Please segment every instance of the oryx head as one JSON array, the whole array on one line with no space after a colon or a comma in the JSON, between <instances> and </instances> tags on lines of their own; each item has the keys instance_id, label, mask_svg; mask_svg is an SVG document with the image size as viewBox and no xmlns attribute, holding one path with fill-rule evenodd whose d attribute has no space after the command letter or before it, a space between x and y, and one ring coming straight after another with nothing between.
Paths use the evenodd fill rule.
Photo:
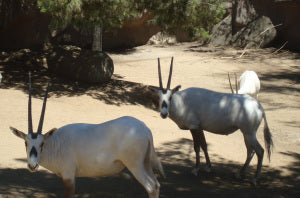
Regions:
<instances>
[{"instance_id":1,"label":"oryx head","mask_svg":"<svg viewBox=\"0 0 300 198\"><path fill-rule=\"evenodd\" d=\"M181 87L180 85L176 86L174 89L170 89L171 80L172 76L173 62L173 58L172 56L170 68L168 81L167 86L166 88L163 88L161 73L160 60L158 57L158 68L159 84L159 88L151 87L151 86L149 87L150 89L158 92L159 100L159 104L160 114L162 118L167 118L169 114L169 109L172 97L173 94L178 91Z\"/></svg>"},{"instance_id":2,"label":"oryx head","mask_svg":"<svg viewBox=\"0 0 300 198\"><path fill-rule=\"evenodd\" d=\"M27 154L27 158L28 168L32 172L37 170L39 165L40 154L41 154L43 148L44 142L47 138L53 135L56 130L55 128L51 130L44 135L42 135L42 129L45 111L47 98L48 91L49 87L49 82L48 84L44 99L42 110L37 132L33 132L32 123L31 99L31 75L29 72L29 91L28 112L28 132L27 134L12 127L10 127L10 128L15 135L25 140L25 145Z\"/></svg>"},{"instance_id":3,"label":"oryx head","mask_svg":"<svg viewBox=\"0 0 300 198\"><path fill-rule=\"evenodd\" d=\"M236 90L235 91L233 90L231 82L229 72L228 74L228 78L231 90L233 94L238 94L238 86L236 74L235 72L235 86Z\"/></svg>"}]
</instances>

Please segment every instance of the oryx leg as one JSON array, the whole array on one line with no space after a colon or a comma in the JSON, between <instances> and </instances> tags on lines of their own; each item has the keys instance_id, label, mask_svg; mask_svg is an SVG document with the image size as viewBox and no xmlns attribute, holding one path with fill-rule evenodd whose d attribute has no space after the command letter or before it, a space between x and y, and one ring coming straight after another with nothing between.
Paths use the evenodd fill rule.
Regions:
<instances>
[{"instance_id":1,"label":"oryx leg","mask_svg":"<svg viewBox=\"0 0 300 198\"><path fill-rule=\"evenodd\" d=\"M196 163L195 167L192 171L193 174L197 176L200 168L200 154L199 156L200 150L200 145L203 150L205 155L206 161L206 171L208 171L209 173L211 166L210 161L207 150L207 145L206 140L204 135L203 130L198 130L199 129L195 130L191 130L192 138L193 136L194 149L196 156Z\"/></svg>"},{"instance_id":2,"label":"oryx leg","mask_svg":"<svg viewBox=\"0 0 300 198\"><path fill-rule=\"evenodd\" d=\"M251 161L253 157L255 152L247 138L244 135L244 140L247 150L247 157L245 163L241 169L239 173L236 174L236 177L239 178L243 178L245 176L245 172Z\"/></svg>"},{"instance_id":3,"label":"oryx leg","mask_svg":"<svg viewBox=\"0 0 300 198\"><path fill-rule=\"evenodd\" d=\"M75 189L75 178L63 178L63 181L65 189L65 198L72 198L74 197Z\"/></svg>"},{"instance_id":4,"label":"oryx leg","mask_svg":"<svg viewBox=\"0 0 300 198\"><path fill-rule=\"evenodd\" d=\"M204 151L206 162L206 166L205 168L206 172L210 172L211 170L211 165L210 160L207 149L207 145L205 137L203 130L200 130L200 145L203 151Z\"/></svg>"},{"instance_id":5,"label":"oryx leg","mask_svg":"<svg viewBox=\"0 0 300 198\"><path fill-rule=\"evenodd\" d=\"M144 186L145 189L148 193L149 198L158 198L159 196L159 187L153 179L147 172L145 168L144 168L142 164L140 166L132 168L133 167L127 167L129 170L135 177L139 182L140 183Z\"/></svg>"},{"instance_id":6,"label":"oryx leg","mask_svg":"<svg viewBox=\"0 0 300 198\"><path fill-rule=\"evenodd\" d=\"M246 142L247 141L248 141L250 145L255 152L257 156L258 161L257 164L257 168L255 176L252 181L255 186L256 184L256 182L259 177L261 172L262 162L263 162L264 150L260 144L259 143L256 137L256 133L252 133L251 135L245 135ZM249 162L250 164L250 161Z\"/></svg>"},{"instance_id":7,"label":"oryx leg","mask_svg":"<svg viewBox=\"0 0 300 198\"><path fill-rule=\"evenodd\" d=\"M147 156L146 154L146 157L144 161L144 166L146 171L151 178L155 183L156 192L155 193L154 197L159 197L159 195L160 185L153 171L153 169L151 163L151 157L149 152Z\"/></svg>"},{"instance_id":8,"label":"oryx leg","mask_svg":"<svg viewBox=\"0 0 300 198\"><path fill-rule=\"evenodd\" d=\"M190 130L193 138L194 149L196 156L196 163L195 167L192 171L192 175L193 174L196 176L198 176L198 173L200 169L200 153L199 155L200 151L200 134L198 130Z\"/></svg>"}]
</instances>

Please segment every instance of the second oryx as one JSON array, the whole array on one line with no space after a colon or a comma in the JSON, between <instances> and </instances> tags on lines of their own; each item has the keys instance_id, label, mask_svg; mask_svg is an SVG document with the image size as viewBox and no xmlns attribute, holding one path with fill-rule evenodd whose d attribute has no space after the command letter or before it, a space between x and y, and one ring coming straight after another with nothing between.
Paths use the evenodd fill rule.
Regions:
<instances>
[{"instance_id":1,"label":"second oryx","mask_svg":"<svg viewBox=\"0 0 300 198\"><path fill-rule=\"evenodd\" d=\"M263 118L265 123L264 130L264 138L268 156L270 160L271 148L273 144L271 134L267 123L265 111L259 102L253 98L247 95L241 95L225 93L221 93L201 88L190 88L180 91L179 90L181 86L177 86L173 89L170 88L173 65L173 57L172 57L167 87L163 89L160 64L160 59L158 59L158 66L159 88L150 86L149 89L157 91L159 98L159 107L161 117L165 119L169 116L178 126L181 129L186 130L190 130L193 138L194 146L194 150L196 154L196 166L193 170L193 174L198 174L200 162L200 146L204 152L206 160L206 168L208 172L212 168L207 150L207 145L203 130L213 133L223 135L228 135L240 129L243 134L245 143L247 150L247 157L244 165L240 170L239 175L244 175L247 168L255 152L258 158L256 174L252 182L256 185L256 181L260 175L264 154L264 150L256 138L256 133Z\"/></svg>"}]
</instances>

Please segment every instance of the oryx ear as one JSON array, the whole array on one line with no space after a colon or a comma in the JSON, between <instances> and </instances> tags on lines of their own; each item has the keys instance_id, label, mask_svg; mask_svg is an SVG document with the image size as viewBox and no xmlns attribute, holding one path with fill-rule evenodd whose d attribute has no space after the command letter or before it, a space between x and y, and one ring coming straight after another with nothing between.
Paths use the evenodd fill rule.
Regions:
<instances>
[{"instance_id":1,"label":"oryx ear","mask_svg":"<svg viewBox=\"0 0 300 198\"><path fill-rule=\"evenodd\" d=\"M159 88L152 86L148 86L148 90L149 89L152 91L156 92L160 89Z\"/></svg>"},{"instance_id":2,"label":"oryx ear","mask_svg":"<svg viewBox=\"0 0 300 198\"><path fill-rule=\"evenodd\" d=\"M180 90L178 89L181 89L181 85L180 85L176 86L176 87L172 89L172 93L174 93Z\"/></svg>"},{"instance_id":3,"label":"oryx ear","mask_svg":"<svg viewBox=\"0 0 300 198\"><path fill-rule=\"evenodd\" d=\"M25 140L26 136L27 135L22 132L16 129L17 128L10 127L11 131L18 137L19 137Z\"/></svg>"},{"instance_id":4,"label":"oryx ear","mask_svg":"<svg viewBox=\"0 0 300 198\"><path fill-rule=\"evenodd\" d=\"M44 135L44 139L46 139L50 137L55 134L55 133L57 130L57 128L54 128L49 131Z\"/></svg>"}]
</instances>

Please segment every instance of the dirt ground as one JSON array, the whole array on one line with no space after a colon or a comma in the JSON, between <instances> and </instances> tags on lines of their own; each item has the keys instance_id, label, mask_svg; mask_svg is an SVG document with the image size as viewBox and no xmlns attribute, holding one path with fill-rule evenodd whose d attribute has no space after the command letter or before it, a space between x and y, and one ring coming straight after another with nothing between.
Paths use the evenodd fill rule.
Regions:
<instances>
[{"instance_id":1,"label":"dirt ground","mask_svg":"<svg viewBox=\"0 0 300 198\"><path fill-rule=\"evenodd\" d=\"M47 105L44 126L44 131L57 127L76 122L99 123L126 115L133 116L143 121L152 130L155 146L162 162L167 176L165 179L159 177L162 198L185 197L299 197L300 191L300 54L283 51L273 53L275 49L255 50L247 51L241 58L242 50L219 48L202 47L197 43L182 43L171 46L143 46L120 53L109 53L115 64L115 71L112 81L104 85L84 85L63 80L44 72L33 72L33 123L35 128L38 124L42 103L41 99L48 80L52 84ZM274 147L270 162L264 157L261 179L257 187L253 187L249 182L254 173L256 166L256 156L252 161L247 177L243 180L237 180L234 176L246 159L246 150L241 132L237 132L228 136L217 135L206 132L206 138L213 168L211 173L206 173L203 169L197 178L190 174L195 162L195 156L190 132L179 129L174 122L169 119L162 119L157 111L153 110L153 102L145 85L158 85L157 68L157 58L161 57L162 73L165 85L172 55L174 58L174 68L171 88L181 84L183 89L190 87L200 87L222 92L230 92L227 76L227 72L241 74L245 69L257 71L261 82L261 89L259 100L265 109L269 126L273 135ZM9 126L13 126L21 130L27 131L27 77L27 73L13 68L8 69L3 60L0 64L0 70L3 74L3 80L0 87L0 197L63 197L63 184L60 178L41 167L39 172L31 173L27 170L24 142L10 132ZM77 178L76 183L76 197L112 197L116 198L127 197L147 197L145 190L133 177L129 178L121 175L104 178ZM262 124L257 133L258 141L264 146ZM201 164L203 168L205 160L201 151Z\"/></svg>"}]
</instances>

